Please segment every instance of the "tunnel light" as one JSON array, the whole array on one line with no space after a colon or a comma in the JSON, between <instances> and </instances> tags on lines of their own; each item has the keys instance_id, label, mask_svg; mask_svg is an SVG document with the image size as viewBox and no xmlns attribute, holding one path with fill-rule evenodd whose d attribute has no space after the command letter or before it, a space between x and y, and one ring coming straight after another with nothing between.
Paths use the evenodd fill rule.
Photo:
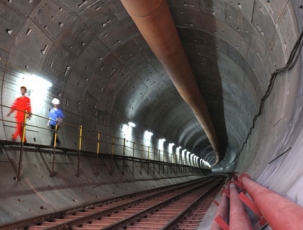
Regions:
<instances>
[{"instance_id":1,"label":"tunnel light","mask_svg":"<svg viewBox=\"0 0 303 230\"><path fill-rule=\"evenodd\" d=\"M153 133L147 130L144 132L143 138L144 140L144 144L150 146L151 142L151 138L153 134Z\"/></svg>"},{"instance_id":2,"label":"tunnel light","mask_svg":"<svg viewBox=\"0 0 303 230\"><path fill-rule=\"evenodd\" d=\"M158 143L158 147L160 150L164 150L164 141L165 143L166 139L162 138L160 139L159 139Z\"/></svg>"},{"instance_id":3,"label":"tunnel light","mask_svg":"<svg viewBox=\"0 0 303 230\"><path fill-rule=\"evenodd\" d=\"M204 164L209 167L211 167L211 165L206 161L204 161Z\"/></svg>"},{"instance_id":4,"label":"tunnel light","mask_svg":"<svg viewBox=\"0 0 303 230\"><path fill-rule=\"evenodd\" d=\"M131 141L132 139L132 127L126 124L123 124L122 129L123 134L125 138L126 139Z\"/></svg>"},{"instance_id":5,"label":"tunnel light","mask_svg":"<svg viewBox=\"0 0 303 230\"><path fill-rule=\"evenodd\" d=\"M46 90L52 87L52 83L45 79L45 78L32 74L20 74L20 83L19 81L20 86L24 86L26 87L30 90L38 91L41 90Z\"/></svg>"},{"instance_id":6,"label":"tunnel light","mask_svg":"<svg viewBox=\"0 0 303 230\"><path fill-rule=\"evenodd\" d=\"M27 95L31 98L32 112L35 113L42 113L44 102L49 99L47 99L47 95L49 94L49 88L52 87L52 83L44 78L33 74L25 73L19 73L17 78L16 81L16 91L20 91L20 86L25 86L27 89Z\"/></svg>"},{"instance_id":7,"label":"tunnel light","mask_svg":"<svg viewBox=\"0 0 303 230\"><path fill-rule=\"evenodd\" d=\"M183 149L182 152L182 157L185 157L185 154L187 150L185 149Z\"/></svg>"},{"instance_id":8,"label":"tunnel light","mask_svg":"<svg viewBox=\"0 0 303 230\"><path fill-rule=\"evenodd\" d=\"M153 135L153 133L147 130L147 131L144 132L144 137L145 139L149 139L150 140Z\"/></svg>"},{"instance_id":9,"label":"tunnel light","mask_svg":"<svg viewBox=\"0 0 303 230\"><path fill-rule=\"evenodd\" d=\"M146 131L147 135L151 137L152 135L153 137L153 133L149 131Z\"/></svg>"},{"instance_id":10,"label":"tunnel light","mask_svg":"<svg viewBox=\"0 0 303 230\"><path fill-rule=\"evenodd\" d=\"M173 151L173 146L176 144L172 143L169 143L169 153L171 153L172 155Z\"/></svg>"},{"instance_id":11,"label":"tunnel light","mask_svg":"<svg viewBox=\"0 0 303 230\"><path fill-rule=\"evenodd\" d=\"M136 124L132 122L128 122L128 126L132 127L132 128L136 127Z\"/></svg>"},{"instance_id":12,"label":"tunnel light","mask_svg":"<svg viewBox=\"0 0 303 230\"><path fill-rule=\"evenodd\" d=\"M180 152L181 146L179 146L176 148L176 152L179 156L180 154Z\"/></svg>"}]
</instances>

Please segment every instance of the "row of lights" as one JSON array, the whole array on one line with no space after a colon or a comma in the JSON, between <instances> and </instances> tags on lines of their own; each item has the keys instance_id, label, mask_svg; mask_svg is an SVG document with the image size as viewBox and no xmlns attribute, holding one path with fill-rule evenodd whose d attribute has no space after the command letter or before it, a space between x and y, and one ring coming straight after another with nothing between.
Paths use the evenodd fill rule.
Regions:
<instances>
[{"instance_id":1,"label":"row of lights","mask_svg":"<svg viewBox=\"0 0 303 230\"><path fill-rule=\"evenodd\" d=\"M41 93L45 94L47 92L48 88L52 87L52 83L43 78L33 74L20 74L19 77L19 81L17 85L27 86L29 94L32 93L36 93L34 94L40 93L41 95ZM128 135L131 136L131 134L132 128L136 127L136 124L132 122L128 122L128 128L127 126L126 130L124 126L125 131L127 130ZM147 144L149 144L153 135L153 133L149 131L145 131L144 135L146 140ZM173 149L174 143L169 143L169 152L173 154ZM167 139L161 138L163 139L159 139L159 145L163 147L163 145L166 140ZM178 147L177 148L177 153L179 154L182 147L180 146ZM201 158L203 164L210 166L207 162L202 159ZM189 156L190 152L186 150L182 151L183 156L185 151L187 152L187 156ZM198 160L199 158L193 154L194 157ZM41 96L40 94L38 98L41 98L42 94Z\"/></svg>"},{"instance_id":2,"label":"row of lights","mask_svg":"<svg viewBox=\"0 0 303 230\"><path fill-rule=\"evenodd\" d=\"M182 155L185 156L185 153L188 158L189 156L193 157L198 163L199 159L200 159L200 163L209 167L211 167L209 163L208 162L203 160L196 156L195 154L191 153L185 149L182 150ZM153 133L147 130L144 133L144 143L146 144L150 144L151 140L151 138L153 135ZM163 145L166 140L165 138L161 138L160 140L159 138L159 146L162 151L163 149ZM175 146L175 143L169 143L168 145L169 153L173 154L173 146ZM132 122L128 122L128 130L130 130L135 127L136 127L136 124ZM180 149L182 149L181 145L176 148L176 153L179 154L180 154Z\"/></svg>"},{"instance_id":3,"label":"row of lights","mask_svg":"<svg viewBox=\"0 0 303 230\"><path fill-rule=\"evenodd\" d=\"M36 91L45 93L46 92L48 88L52 87L52 83L48 81L41 77L37 76L33 74L20 74L19 83L18 85L23 85L28 87L29 91L29 92L33 92L36 93ZM125 133L126 133L130 136L131 136L132 128L136 127L136 124L132 122L128 122L128 123L127 127L123 127ZM149 131L145 131L144 136L146 140L147 144L149 144L153 135L153 133ZM185 155L185 151L187 153L187 157L191 154L198 162L199 158L197 156L191 153L185 149L183 149L181 154ZM173 149L174 143L169 143L169 153L173 154ZM162 138L160 139L159 140L159 144L163 149L163 145L166 140L167 139ZM209 163L205 161L202 159L200 159L200 162L210 167ZM183 147L179 146L176 148L177 154L180 154L180 149Z\"/></svg>"}]
</instances>

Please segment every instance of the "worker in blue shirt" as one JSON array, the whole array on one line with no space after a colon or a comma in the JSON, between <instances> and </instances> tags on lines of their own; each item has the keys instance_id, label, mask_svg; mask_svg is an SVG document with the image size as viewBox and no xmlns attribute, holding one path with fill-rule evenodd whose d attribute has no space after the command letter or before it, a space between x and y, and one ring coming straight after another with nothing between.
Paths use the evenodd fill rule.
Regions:
<instances>
[{"instance_id":1,"label":"worker in blue shirt","mask_svg":"<svg viewBox=\"0 0 303 230\"><path fill-rule=\"evenodd\" d=\"M58 124L57 129L58 130L60 125L62 122L64 117L65 117L61 109L59 108L60 100L56 98L53 98L52 102L53 106L53 108L49 111L49 115L48 126L50 126L53 133L51 141L51 146L55 145L54 144L54 140L55 132L54 132L56 128L56 124ZM57 132L57 137L56 142L58 146L62 143L60 141L58 138L58 134Z\"/></svg>"}]
</instances>

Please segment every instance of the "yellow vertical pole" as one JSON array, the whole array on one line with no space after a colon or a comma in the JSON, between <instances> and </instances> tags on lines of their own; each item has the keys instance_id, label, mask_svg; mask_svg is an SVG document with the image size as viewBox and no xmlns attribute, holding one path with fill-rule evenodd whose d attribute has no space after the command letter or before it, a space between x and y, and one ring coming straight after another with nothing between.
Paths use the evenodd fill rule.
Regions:
<instances>
[{"instance_id":1,"label":"yellow vertical pole","mask_svg":"<svg viewBox=\"0 0 303 230\"><path fill-rule=\"evenodd\" d=\"M165 156L164 151L163 149L162 154L162 159L163 163L162 161L163 166L162 164L163 168L163 175L165 173L164 169L165 171L165 158L164 154Z\"/></svg>"},{"instance_id":2,"label":"yellow vertical pole","mask_svg":"<svg viewBox=\"0 0 303 230\"><path fill-rule=\"evenodd\" d=\"M148 147L148 172L147 172L149 175L149 156L150 154L149 149L149 145Z\"/></svg>"},{"instance_id":3,"label":"yellow vertical pole","mask_svg":"<svg viewBox=\"0 0 303 230\"><path fill-rule=\"evenodd\" d=\"M100 135L101 137L100 133L98 133L97 138L97 156L100 152Z\"/></svg>"},{"instance_id":4,"label":"yellow vertical pole","mask_svg":"<svg viewBox=\"0 0 303 230\"><path fill-rule=\"evenodd\" d=\"M53 153L53 157L52 168L51 177L54 177L54 169L55 161L56 145L57 144L56 141L57 137L58 123L56 123L54 133L54 138Z\"/></svg>"},{"instance_id":5,"label":"yellow vertical pole","mask_svg":"<svg viewBox=\"0 0 303 230\"><path fill-rule=\"evenodd\" d=\"M153 175L155 172L155 146L153 149Z\"/></svg>"},{"instance_id":6,"label":"yellow vertical pole","mask_svg":"<svg viewBox=\"0 0 303 230\"><path fill-rule=\"evenodd\" d=\"M81 151L82 149L82 124L79 128L79 139L78 150Z\"/></svg>"},{"instance_id":7,"label":"yellow vertical pole","mask_svg":"<svg viewBox=\"0 0 303 230\"><path fill-rule=\"evenodd\" d=\"M181 171L181 167L182 159L182 155L180 153L180 148L178 153L179 155L178 154L179 159L179 163L178 161L179 167L179 174Z\"/></svg>"},{"instance_id":8,"label":"yellow vertical pole","mask_svg":"<svg viewBox=\"0 0 303 230\"><path fill-rule=\"evenodd\" d=\"M80 172L80 155L82 148L82 125L80 125L79 130L79 136L78 151L78 163L77 172L76 176L79 176Z\"/></svg>"},{"instance_id":9,"label":"yellow vertical pole","mask_svg":"<svg viewBox=\"0 0 303 230\"><path fill-rule=\"evenodd\" d=\"M123 156L125 156L125 152L126 144L126 139L124 137L123 142Z\"/></svg>"},{"instance_id":10,"label":"yellow vertical pole","mask_svg":"<svg viewBox=\"0 0 303 230\"><path fill-rule=\"evenodd\" d=\"M16 178L19 182L20 180L20 176L22 167L22 163L24 148L24 143L26 127L27 110L25 110L23 123L22 124L21 144L20 155L19 159L18 170Z\"/></svg>"},{"instance_id":11,"label":"yellow vertical pole","mask_svg":"<svg viewBox=\"0 0 303 230\"><path fill-rule=\"evenodd\" d=\"M110 170L109 171L111 172L109 172L111 176L113 172L112 173L113 168L112 170L113 166L113 162L114 154L115 146L114 145L115 139L114 135L112 138L112 142L111 155L111 163Z\"/></svg>"},{"instance_id":12,"label":"yellow vertical pole","mask_svg":"<svg viewBox=\"0 0 303 230\"><path fill-rule=\"evenodd\" d=\"M165 163L166 168L165 166L166 172L168 175L168 171L169 159L166 151L163 151L163 155L165 156L163 156L165 160L166 164Z\"/></svg>"},{"instance_id":13,"label":"yellow vertical pole","mask_svg":"<svg viewBox=\"0 0 303 230\"><path fill-rule=\"evenodd\" d=\"M123 142L123 160L122 171L122 175L124 175L125 161L125 152L126 144L126 140L124 137Z\"/></svg>"},{"instance_id":14,"label":"yellow vertical pole","mask_svg":"<svg viewBox=\"0 0 303 230\"><path fill-rule=\"evenodd\" d=\"M57 140L57 134L58 126L57 122L55 126L54 137L54 143L53 147L56 148L57 142L56 138Z\"/></svg>"},{"instance_id":15,"label":"yellow vertical pole","mask_svg":"<svg viewBox=\"0 0 303 230\"><path fill-rule=\"evenodd\" d=\"M99 173L99 160L100 146L100 138L101 136L99 132L98 131L97 140L97 147L96 151L97 159L96 167L96 171L95 175L98 175Z\"/></svg>"},{"instance_id":16,"label":"yellow vertical pole","mask_svg":"<svg viewBox=\"0 0 303 230\"><path fill-rule=\"evenodd\" d=\"M177 172L178 166L178 159L179 161L177 153L175 153L175 164L176 162L175 168L175 172Z\"/></svg>"},{"instance_id":17,"label":"yellow vertical pole","mask_svg":"<svg viewBox=\"0 0 303 230\"><path fill-rule=\"evenodd\" d=\"M134 158L135 148L135 142L133 142L132 156L133 157L132 161L133 159L132 170L132 174L134 174L134 166L135 162Z\"/></svg>"},{"instance_id":18,"label":"yellow vertical pole","mask_svg":"<svg viewBox=\"0 0 303 230\"><path fill-rule=\"evenodd\" d=\"M25 110L23 123L22 126L22 133L21 142L24 143L26 128L26 123L27 113L28 115L27 110Z\"/></svg>"},{"instance_id":19,"label":"yellow vertical pole","mask_svg":"<svg viewBox=\"0 0 303 230\"><path fill-rule=\"evenodd\" d=\"M172 174L173 168L173 155L169 153L168 154L169 158L171 158L171 163L170 168L171 170L170 171Z\"/></svg>"},{"instance_id":20,"label":"yellow vertical pole","mask_svg":"<svg viewBox=\"0 0 303 230\"><path fill-rule=\"evenodd\" d=\"M140 159L140 174L142 174L142 171L143 163L142 163L144 158L143 158L145 150L144 149L145 145L142 145L141 143L140 154L141 158ZM141 152L142 150L142 154Z\"/></svg>"},{"instance_id":21,"label":"yellow vertical pole","mask_svg":"<svg viewBox=\"0 0 303 230\"><path fill-rule=\"evenodd\" d=\"M158 155L159 169L159 174L161 174L161 154L160 156L161 152L159 148L158 151Z\"/></svg>"}]
</instances>

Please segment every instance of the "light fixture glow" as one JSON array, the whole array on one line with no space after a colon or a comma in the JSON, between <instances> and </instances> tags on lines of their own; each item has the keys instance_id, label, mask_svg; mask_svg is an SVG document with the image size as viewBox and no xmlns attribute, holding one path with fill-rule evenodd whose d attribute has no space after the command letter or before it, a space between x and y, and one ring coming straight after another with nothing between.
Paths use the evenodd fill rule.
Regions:
<instances>
[{"instance_id":1,"label":"light fixture glow","mask_svg":"<svg viewBox=\"0 0 303 230\"><path fill-rule=\"evenodd\" d=\"M45 79L39 76L32 74L21 74L19 75L21 79L19 84L22 85L26 86L29 90L45 90L51 87L52 87L52 83Z\"/></svg>"},{"instance_id":2,"label":"light fixture glow","mask_svg":"<svg viewBox=\"0 0 303 230\"><path fill-rule=\"evenodd\" d=\"M151 142L151 138L153 134L153 133L147 130L147 131L144 132L144 137L143 135L144 140L144 144L150 146Z\"/></svg>"},{"instance_id":3,"label":"light fixture glow","mask_svg":"<svg viewBox=\"0 0 303 230\"><path fill-rule=\"evenodd\" d=\"M164 142L167 140L163 138L161 139L159 139L158 143L158 147L160 150L164 150Z\"/></svg>"},{"instance_id":4,"label":"light fixture glow","mask_svg":"<svg viewBox=\"0 0 303 230\"><path fill-rule=\"evenodd\" d=\"M169 153L171 153L172 155L173 151L173 146L176 144L172 143L169 143Z\"/></svg>"},{"instance_id":5,"label":"light fixture glow","mask_svg":"<svg viewBox=\"0 0 303 230\"><path fill-rule=\"evenodd\" d=\"M136 124L132 122L128 122L128 126L132 127L136 127Z\"/></svg>"},{"instance_id":6,"label":"light fixture glow","mask_svg":"<svg viewBox=\"0 0 303 230\"><path fill-rule=\"evenodd\" d=\"M179 146L176 148L176 152L179 156L180 154L180 152L181 146Z\"/></svg>"},{"instance_id":7,"label":"light fixture glow","mask_svg":"<svg viewBox=\"0 0 303 230\"><path fill-rule=\"evenodd\" d=\"M126 139L128 140L132 140L132 127L128 125L124 124L123 123L122 130L123 134Z\"/></svg>"}]
</instances>

